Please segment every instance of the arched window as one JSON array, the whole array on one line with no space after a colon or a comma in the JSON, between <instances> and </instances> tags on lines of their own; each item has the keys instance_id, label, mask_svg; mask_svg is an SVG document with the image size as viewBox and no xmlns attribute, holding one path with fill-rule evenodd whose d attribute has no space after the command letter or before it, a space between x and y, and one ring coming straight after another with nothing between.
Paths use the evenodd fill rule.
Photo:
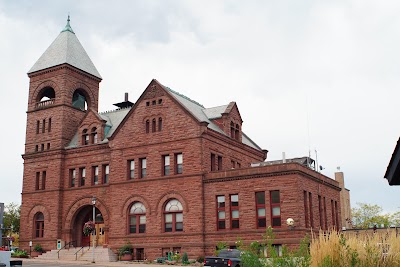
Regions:
<instances>
[{"instance_id":1,"label":"arched window","mask_svg":"<svg viewBox=\"0 0 400 267\"><path fill-rule=\"evenodd\" d=\"M239 140L239 126L240 125L236 124L235 135L235 139L238 140Z\"/></svg>"},{"instance_id":2,"label":"arched window","mask_svg":"<svg viewBox=\"0 0 400 267\"><path fill-rule=\"evenodd\" d=\"M51 105L54 104L55 96L55 92L53 88L49 87L44 87L38 95L36 99L36 108L43 108Z\"/></svg>"},{"instance_id":3,"label":"arched window","mask_svg":"<svg viewBox=\"0 0 400 267\"><path fill-rule=\"evenodd\" d=\"M158 120L158 131L162 131L162 119L161 116Z\"/></svg>"},{"instance_id":4,"label":"arched window","mask_svg":"<svg viewBox=\"0 0 400 267\"><path fill-rule=\"evenodd\" d=\"M84 92L78 89L74 92L72 100L72 106L81 110L84 111L88 109L88 103L85 95Z\"/></svg>"},{"instance_id":5,"label":"arched window","mask_svg":"<svg viewBox=\"0 0 400 267\"><path fill-rule=\"evenodd\" d=\"M91 131L91 137L92 137L91 139L93 144L96 144L98 141L97 128L95 127L93 127Z\"/></svg>"},{"instance_id":6,"label":"arched window","mask_svg":"<svg viewBox=\"0 0 400 267\"><path fill-rule=\"evenodd\" d=\"M35 221L34 226L35 224L35 236L36 238L40 238L44 237L44 217L43 213L40 212L36 214L34 219Z\"/></svg>"},{"instance_id":7,"label":"arched window","mask_svg":"<svg viewBox=\"0 0 400 267\"><path fill-rule=\"evenodd\" d=\"M235 127L233 122L231 122L230 125L231 134L231 138L235 138Z\"/></svg>"},{"instance_id":8,"label":"arched window","mask_svg":"<svg viewBox=\"0 0 400 267\"><path fill-rule=\"evenodd\" d=\"M152 121L152 132L156 132L156 120L155 117Z\"/></svg>"},{"instance_id":9,"label":"arched window","mask_svg":"<svg viewBox=\"0 0 400 267\"><path fill-rule=\"evenodd\" d=\"M146 120L146 124L145 127L146 133L150 133L149 132L150 123L149 120Z\"/></svg>"},{"instance_id":10,"label":"arched window","mask_svg":"<svg viewBox=\"0 0 400 267\"><path fill-rule=\"evenodd\" d=\"M176 199L171 199L173 200L169 200L165 206L164 213L164 231L167 232L172 232L183 231L183 208L181 203Z\"/></svg>"},{"instance_id":11,"label":"arched window","mask_svg":"<svg viewBox=\"0 0 400 267\"><path fill-rule=\"evenodd\" d=\"M89 143L89 136L87 128L86 130L85 128L82 132L82 145L88 145Z\"/></svg>"},{"instance_id":12,"label":"arched window","mask_svg":"<svg viewBox=\"0 0 400 267\"><path fill-rule=\"evenodd\" d=\"M146 209L144 205L140 202L136 202L131 206L130 210L129 219L129 233L145 233L146 225Z\"/></svg>"}]
</instances>

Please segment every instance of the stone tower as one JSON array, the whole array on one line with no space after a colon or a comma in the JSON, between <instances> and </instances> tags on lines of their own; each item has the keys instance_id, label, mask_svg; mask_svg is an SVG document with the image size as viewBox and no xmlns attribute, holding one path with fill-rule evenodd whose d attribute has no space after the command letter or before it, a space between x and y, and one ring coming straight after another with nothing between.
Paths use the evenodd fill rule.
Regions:
<instances>
[{"instance_id":1,"label":"stone tower","mask_svg":"<svg viewBox=\"0 0 400 267\"><path fill-rule=\"evenodd\" d=\"M27 241L37 237L55 241L61 236L60 223L61 218L63 187L65 174L62 170L65 160L65 148L73 138L82 120L89 109L97 111L98 107L99 85L102 78L77 38L70 25L70 20L68 16L67 24L58 36L28 72L28 76L30 79L27 118L25 152L23 156L24 165L21 214L21 242ZM42 229L46 226L46 233L43 237L44 231L39 230L32 234L32 222L41 226L35 228ZM56 224L49 224L50 220Z\"/></svg>"}]
</instances>

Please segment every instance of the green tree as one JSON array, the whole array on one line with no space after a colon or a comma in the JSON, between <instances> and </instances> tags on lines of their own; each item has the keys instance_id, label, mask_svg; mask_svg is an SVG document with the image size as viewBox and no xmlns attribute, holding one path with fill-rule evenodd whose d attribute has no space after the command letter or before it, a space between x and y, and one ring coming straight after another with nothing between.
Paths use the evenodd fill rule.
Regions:
<instances>
[{"instance_id":1,"label":"green tree","mask_svg":"<svg viewBox=\"0 0 400 267\"><path fill-rule=\"evenodd\" d=\"M375 224L379 226L383 224L386 228L391 225L391 219L392 215L388 214L382 214L383 210L381 206L364 203L357 203L358 207L352 208L352 221L353 227L358 228L365 228L363 229L369 228L374 226Z\"/></svg>"},{"instance_id":2,"label":"green tree","mask_svg":"<svg viewBox=\"0 0 400 267\"><path fill-rule=\"evenodd\" d=\"M5 205L4 215L3 220L4 228L13 228L13 233L19 233L20 229L20 205L17 204L12 202L12 203ZM11 230L7 230L2 233L6 236L11 234Z\"/></svg>"},{"instance_id":3,"label":"green tree","mask_svg":"<svg viewBox=\"0 0 400 267\"><path fill-rule=\"evenodd\" d=\"M400 212L396 212L392 214L391 215L390 217L391 225L396 226L400 226Z\"/></svg>"}]
</instances>

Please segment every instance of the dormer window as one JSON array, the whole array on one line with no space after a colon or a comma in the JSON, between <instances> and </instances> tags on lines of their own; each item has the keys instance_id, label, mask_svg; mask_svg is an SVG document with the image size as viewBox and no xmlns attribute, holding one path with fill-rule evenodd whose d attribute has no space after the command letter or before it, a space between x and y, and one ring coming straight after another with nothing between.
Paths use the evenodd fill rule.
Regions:
<instances>
[{"instance_id":1,"label":"dormer window","mask_svg":"<svg viewBox=\"0 0 400 267\"><path fill-rule=\"evenodd\" d=\"M235 139L238 140L239 140L239 126L240 125L236 124L235 135Z\"/></svg>"},{"instance_id":2,"label":"dormer window","mask_svg":"<svg viewBox=\"0 0 400 267\"><path fill-rule=\"evenodd\" d=\"M96 144L98 141L97 128L95 127L93 127L91 131L92 141L93 144Z\"/></svg>"},{"instance_id":3,"label":"dormer window","mask_svg":"<svg viewBox=\"0 0 400 267\"><path fill-rule=\"evenodd\" d=\"M235 126L233 122L230 123L231 138L235 138Z\"/></svg>"},{"instance_id":4,"label":"dormer window","mask_svg":"<svg viewBox=\"0 0 400 267\"><path fill-rule=\"evenodd\" d=\"M89 143L89 137L88 130L86 129L84 129L82 133L82 145L88 145Z\"/></svg>"}]
</instances>

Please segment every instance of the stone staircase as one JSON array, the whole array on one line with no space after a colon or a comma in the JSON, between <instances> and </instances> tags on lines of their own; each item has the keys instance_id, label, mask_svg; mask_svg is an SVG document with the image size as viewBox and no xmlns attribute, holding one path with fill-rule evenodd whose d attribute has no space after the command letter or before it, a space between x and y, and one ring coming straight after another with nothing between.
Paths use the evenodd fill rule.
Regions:
<instances>
[{"instance_id":1,"label":"stone staircase","mask_svg":"<svg viewBox=\"0 0 400 267\"><path fill-rule=\"evenodd\" d=\"M93 247L84 247L82 250L80 247L76 248L72 247L72 248L60 250L58 258L58 250L52 250L42 254L42 255L38 256L38 259L43 260L50 260L71 261L87 261L91 262L93 258ZM111 249L107 248L99 247L94 248L94 257L96 262L113 262L117 261L117 256ZM78 253L75 255L76 251Z\"/></svg>"}]
</instances>

